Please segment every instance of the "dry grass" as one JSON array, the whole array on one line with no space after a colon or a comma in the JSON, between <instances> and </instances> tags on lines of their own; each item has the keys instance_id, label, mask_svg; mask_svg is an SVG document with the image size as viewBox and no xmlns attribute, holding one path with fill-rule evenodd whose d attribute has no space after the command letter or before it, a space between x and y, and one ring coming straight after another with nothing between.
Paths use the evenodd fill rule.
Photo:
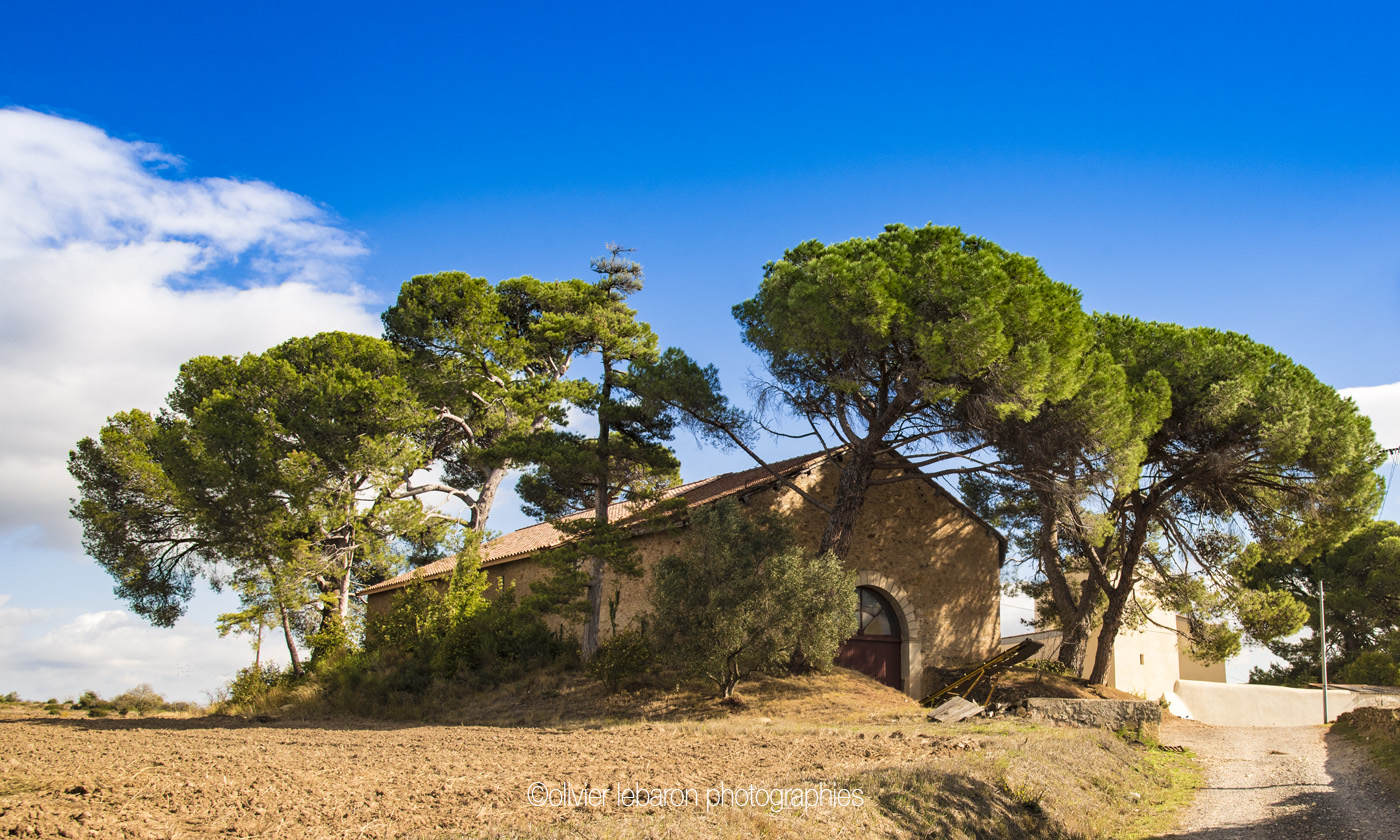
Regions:
<instances>
[{"instance_id":1,"label":"dry grass","mask_svg":"<svg viewBox=\"0 0 1400 840\"><path fill-rule=\"evenodd\" d=\"M1385 771L1392 787L1400 792L1400 710L1372 708L1360 708L1340 716L1334 728L1350 739L1366 746L1375 760Z\"/></svg>"},{"instance_id":2,"label":"dry grass","mask_svg":"<svg viewBox=\"0 0 1400 840\"><path fill-rule=\"evenodd\" d=\"M313 720L350 714L365 718L486 726L592 726L647 722L703 721L743 717L807 719L827 724L864 722L876 717L892 720L920 718L923 714L917 702L858 673L837 669L831 673L778 678L761 676L745 681L730 702L717 700L711 687L664 674L611 694L601 683L575 670L550 668L491 690L475 691L441 684L418 696L405 694L369 701L326 697L315 684L274 690L251 704L223 703L212 710L218 713L245 717L266 716L296 720Z\"/></svg>"}]
</instances>

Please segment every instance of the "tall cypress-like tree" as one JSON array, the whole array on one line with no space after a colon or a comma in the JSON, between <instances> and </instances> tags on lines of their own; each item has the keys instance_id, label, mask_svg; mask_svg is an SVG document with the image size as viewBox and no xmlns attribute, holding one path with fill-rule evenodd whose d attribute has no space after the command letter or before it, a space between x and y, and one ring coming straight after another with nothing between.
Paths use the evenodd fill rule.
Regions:
<instances>
[{"instance_id":1,"label":"tall cypress-like tree","mask_svg":"<svg viewBox=\"0 0 1400 840\"><path fill-rule=\"evenodd\" d=\"M394 495L404 498L440 493L461 502L466 511L465 523L482 534L500 485L521 457L528 457L532 436L563 424L569 399L580 400L588 394L588 384L567 378L573 360L589 347L579 336L540 328L545 317L571 313L589 305L590 288L580 280L546 283L527 276L509 279L493 286L487 280L456 271L414 277L403 286L396 304L384 313L385 337L407 354L404 375L439 420L422 428L421 441L428 454L426 464L441 466L441 480L417 480L407 473Z\"/></svg>"},{"instance_id":2,"label":"tall cypress-like tree","mask_svg":"<svg viewBox=\"0 0 1400 840\"><path fill-rule=\"evenodd\" d=\"M643 502L679 480L679 462L668 445L679 419L678 404L703 405L715 416L728 411L712 368L701 368L676 349L659 354L657 335L626 303L643 285L643 267L626 256L628 249L609 243L608 254L590 263L597 278L571 305L543 313L538 326L543 340L596 356L600 371L588 394L574 397L576 406L595 418L598 428L592 436L565 430L535 436L527 459L537 465L517 485L530 513L555 517L580 508L591 509L592 517L559 524L572 535L569 543L553 558L561 567L561 597L566 599L571 580L584 586L582 653L587 660L598 650L606 569L627 575L640 573L634 553L609 519L609 509L617 500Z\"/></svg>"}]
</instances>

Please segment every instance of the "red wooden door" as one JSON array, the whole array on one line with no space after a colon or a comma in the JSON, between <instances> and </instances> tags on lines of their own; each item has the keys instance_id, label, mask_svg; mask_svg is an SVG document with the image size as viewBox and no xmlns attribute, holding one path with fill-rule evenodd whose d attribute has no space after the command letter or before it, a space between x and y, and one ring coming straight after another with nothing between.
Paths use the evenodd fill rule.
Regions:
<instances>
[{"instance_id":1,"label":"red wooden door","mask_svg":"<svg viewBox=\"0 0 1400 840\"><path fill-rule=\"evenodd\" d=\"M899 690L903 689L900 661L900 642L899 638L855 636L843 643L836 658L836 665L861 672L884 684Z\"/></svg>"},{"instance_id":2,"label":"red wooden door","mask_svg":"<svg viewBox=\"0 0 1400 840\"><path fill-rule=\"evenodd\" d=\"M857 634L843 643L836 657L836 665L861 672L886 685L903 691L901 659L902 640L897 616L887 600L873 589L858 587L860 613Z\"/></svg>"}]
</instances>

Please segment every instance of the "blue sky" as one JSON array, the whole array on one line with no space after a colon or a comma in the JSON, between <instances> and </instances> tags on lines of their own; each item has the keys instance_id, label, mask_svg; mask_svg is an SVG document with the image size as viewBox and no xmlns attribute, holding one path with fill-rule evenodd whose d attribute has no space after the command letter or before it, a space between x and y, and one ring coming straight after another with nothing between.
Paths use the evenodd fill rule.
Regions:
<instances>
[{"instance_id":1,"label":"blue sky","mask_svg":"<svg viewBox=\"0 0 1400 840\"><path fill-rule=\"evenodd\" d=\"M455 268L486 276L578 277L609 239L635 247L649 279L635 303L664 340L716 365L736 400L753 359L741 345L728 309L755 290L763 264L802 240L875 235L886 222L953 224L1039 259L1052 276L1082 289L1086 308L1244 332L1287 353L1372 412L1385 446L1400 446L1400 95L1400 65L1393 60L1397 13L1382 4L1185 6L1164 9L1005 3L970 6L894 3L869 12L835 4L654 5L449 5L405 11L358 4L53 4L10 8L0 58L0 310L0 386L25 398L0 411L0 563L7 581L0 586L0 689L35 694L118 691L140 681L195 699L248 658L244 641L213 639L212 616L229 605L204 593L177 629L152 631L124 611L64 516L73 489L61 467L65 451L117 409L157 406L180 361L194 354L258 351L288 336L332 328L368 330L408 276ZM741 457L682 444L687 479L744 466ZM524 523L503 501L493 524L503 529Z\"/></svg>"}]
</instances>

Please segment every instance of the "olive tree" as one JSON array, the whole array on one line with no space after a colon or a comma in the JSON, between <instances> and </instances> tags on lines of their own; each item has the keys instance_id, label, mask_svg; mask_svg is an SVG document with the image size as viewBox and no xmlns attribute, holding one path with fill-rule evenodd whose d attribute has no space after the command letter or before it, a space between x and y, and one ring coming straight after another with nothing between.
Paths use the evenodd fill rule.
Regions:
<instances>
[{"instance_id":1,"label":"olive tree","mask_svg":"<svg viewBox=\"0 0 1400 840\"><path fill-rule=\"evenodd\" d=\"M783 669L799 649L814 666L829 667L841 642L856 631L857 598L854 573L847 571L831 551L814 554L798 546L792 529L779 514L749 511L731 499L693 510L679 551L659 560L652 575L656 638L661 651L691 672L713 681L723 698L730 698L737 683L752 672Z\"/></svg>"}]
</instances>

